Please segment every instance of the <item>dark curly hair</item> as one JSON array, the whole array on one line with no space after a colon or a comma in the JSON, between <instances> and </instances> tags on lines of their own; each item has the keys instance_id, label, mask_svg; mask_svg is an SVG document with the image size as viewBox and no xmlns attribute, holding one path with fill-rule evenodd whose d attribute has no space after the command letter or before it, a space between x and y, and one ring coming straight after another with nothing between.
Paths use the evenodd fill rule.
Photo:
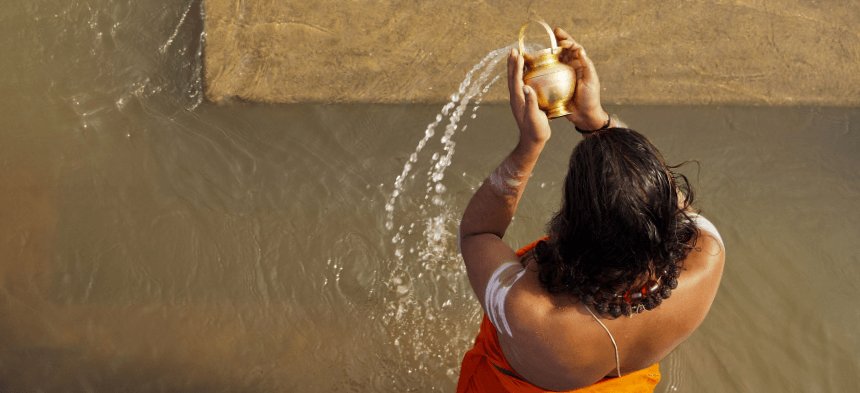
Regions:
<instances>
[{"instance_id":1,"label":"dark curly hair","mask_svg":"<svg viewBox=\"0 0 860 393\"><path fill-rule=\"evenodd\" d=\"M655 146L637 131L624 128L612 128L589 135L574 148L569 161L569 170L565 180L562 207L548 224L548 238L537 245L533 255L538 264L540 282L549 293L569 293L600 313L616 317L652 309L668 297L676 286L681 264L692 248L698 232L687 210L693 202L693 194L686 176L672 172L678 166L668 166Z\"/></svg>"}]
</instances>

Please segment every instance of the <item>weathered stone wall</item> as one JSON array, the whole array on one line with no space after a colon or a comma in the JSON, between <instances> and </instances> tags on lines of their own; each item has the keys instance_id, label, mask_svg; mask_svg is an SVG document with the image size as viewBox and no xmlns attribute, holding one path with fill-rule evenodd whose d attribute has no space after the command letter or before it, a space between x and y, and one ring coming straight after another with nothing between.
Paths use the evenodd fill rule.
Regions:
<instances>
[{"instance_id":1,"label":"weathered stone wall","mask_svg":"<svg viewBox=\"0 0 860 393\"><path fill-rule=\"evenodd\" d=\"M532 1L337 1L205 0L205 73L207 98L217 102L229 98L268 102L445 102L468 70L489 51L513 43L520 25L533 13L567 30L587 48L602 77L605 103L666 104L860 105L860 5L855 1L746 0L730 1ZM495 102L506 98L503 82L491 90L487 99ZM533 26L534 38L546 43Z\"/></svg>"}]
</instances>

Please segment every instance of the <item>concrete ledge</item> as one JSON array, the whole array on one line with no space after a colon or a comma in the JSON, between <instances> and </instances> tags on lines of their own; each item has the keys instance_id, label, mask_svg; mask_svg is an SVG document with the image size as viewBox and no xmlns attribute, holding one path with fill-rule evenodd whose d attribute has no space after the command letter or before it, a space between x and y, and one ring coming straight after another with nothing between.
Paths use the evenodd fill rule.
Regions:
<instances>
[{"instance_id":1,"label":"concrete ledge","mask_svg":"<svg viewBox=\"0 0 860 393\"><path fill-rule=\"evenodd\" d=\"M854 4L835 2L824 7L801 1L670 1L666 2L534 1L530 5L516 1L351 1L279 2L259 0L205 0L205 75L207 99L217 102L230 98L275 103L310 102L443 102L453 93L467 71L490 51L514 42L519 27L532 12L571 32L587 49L597 66L605 89L604 102L611 104L715 104L860 106L860 9ZM489 91L488 102L507 99L503 82ZM546 44L546 38L535 34L535 41Z\"/></svg>"}]
</instances>

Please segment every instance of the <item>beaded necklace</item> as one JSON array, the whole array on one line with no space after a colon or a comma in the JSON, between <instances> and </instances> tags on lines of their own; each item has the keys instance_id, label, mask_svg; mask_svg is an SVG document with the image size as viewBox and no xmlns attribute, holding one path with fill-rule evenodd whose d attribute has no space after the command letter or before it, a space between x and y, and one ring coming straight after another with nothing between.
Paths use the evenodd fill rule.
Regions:
<instances>
[{"instance_id":1,"label":"beaded necklace","mask_svg":"<svg viewBox=\"0 0 860 393\"><path fill-rule=\"evenodd\" d=\"M592 287L590 292L585 292L580 287L573 291L585 305L591 307L598 313L616 318L622 315L630 317L646 310L652 310L661 304L663 300L669 298L672 292L678 286L678 261L665 268L660 277L649 279L644 285L637 289L630 288L622 292L607 291L597 287Z\"/></svg>"}]
</instances>

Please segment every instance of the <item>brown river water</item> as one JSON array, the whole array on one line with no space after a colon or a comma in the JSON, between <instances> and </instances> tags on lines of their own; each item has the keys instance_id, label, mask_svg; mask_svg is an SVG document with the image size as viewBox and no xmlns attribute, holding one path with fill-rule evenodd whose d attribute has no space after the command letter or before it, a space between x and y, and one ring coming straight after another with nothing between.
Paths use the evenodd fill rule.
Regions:
<instances>
[{"instance_id":1,"label":"brown river water","mask_svg":"<svg viewBox=\"0 0 860 393\"><path fill-rule=\"evenodd\" d=\"M455 246L457 220L476 185L514 145L516 131L506 105L478 105L482 88L504 88L493 79L501 70L490 67L448 105L210 104L202 101L200 8L198 2L58 1L12 1L0 10L0 325L0 392L350 392L453 391L464 351L470 346L481 317ZM720 228L728 249L723 285L703 326L662 363L664 378L657 392L850 392L860 387L860 310L855 301L860 291L860 108L688 106L609 107L632 127L648 135L671 162L699 160L684 167L696 188L699 208ZM508 236L515 247L535 239L558 204L568 153L580 138L565 121L553 121L555 131Z\"/></svg>"}]
</instances>

